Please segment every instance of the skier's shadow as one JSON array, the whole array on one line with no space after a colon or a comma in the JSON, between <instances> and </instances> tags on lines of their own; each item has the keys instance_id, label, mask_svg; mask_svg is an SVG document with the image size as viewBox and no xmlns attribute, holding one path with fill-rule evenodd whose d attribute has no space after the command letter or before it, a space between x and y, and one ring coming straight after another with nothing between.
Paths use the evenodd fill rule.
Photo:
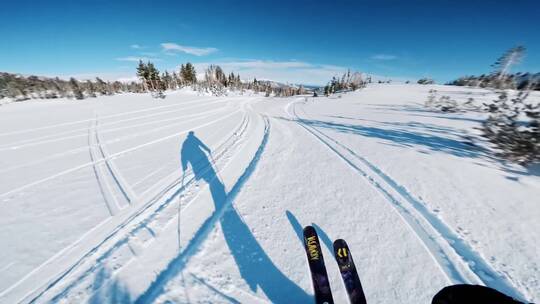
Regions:
<instances>
[{"instance_id":1,"label":"skier's shadow","mask_svg":"<svg viewBox=\"0 0 540 304\"><path fill-rule=\"evenodd\" d=\"M287 277L276 267L253 235L232 204L226 206L228 194L223 183L218 176L209 157L211 150L195 136L194 132L190 132L181 147L181 162L184 172L190 165L197 180L203 180L208 184L215 207L216 213L223 208L228 208L219 220L226 243L237 265L241 275L252 291L256 291L259 286L272 303L304 303L312 301L311 297L302 289Z\"/></svg>"}]
</instances>

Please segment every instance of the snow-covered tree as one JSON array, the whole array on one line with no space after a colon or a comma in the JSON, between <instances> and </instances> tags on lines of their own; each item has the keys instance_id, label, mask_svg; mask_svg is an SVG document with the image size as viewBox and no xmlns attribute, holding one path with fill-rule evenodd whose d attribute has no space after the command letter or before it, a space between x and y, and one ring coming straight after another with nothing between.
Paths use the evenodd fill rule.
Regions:
<instances>
[{"instance_id":1,"label":"snow-covered tree","mask_svg":"<svg viewBox=\"0 0 540 304\"><path fill-rule=\"evenodd\" d=\"M540 104L526 101L529 94L528 90L526 91L520 91L514 98L510 99L507 92L501 91L497 100L490 104L486 104L486 108L490 112L490 116L482 125L483 136L491 142L498 151L497 154L505 159L525 165L531 163L540 162Z\"/></svg>"},{"instance_id":2,"label":"snow-covered tree","mask_svg":"<svg viewBox=\"0 0 540 304\"><path fill-rule=\"evenodd\" d=\"M71 77L69 82L71 87L71 92L72 90L73 96L77 99L84 99L84 95L83 95L82 91L78 82L75 78Z\"/></svg>"},{"instance_id":3,"label":"snow-covered tree","mask_svg":"<svg viewBox=\"0 0 540 304\"><path fill-rule=\"evenodd\" d=\"M523 46L517 46L508 50L500 57L496 61L492 66L494 70L493 74L498 76L499 79L502 79L510 70L513 65L520 63L523 58L525 54L526 48Z\"/></svg>"},{"instance_id":4,"label":"snow-covered tree","mask_svg":"<svg viewBox=\"0 0 540 304\"><path fill-rule=\"evenodd\" d=\"M193 65L189 62L188 61L185 65L181 65L180 75L184 83L188 85L194 84L197 82L196 71Z\"/></svg>"},{"instance_id":5,"label":"snow-covered tree","mask_svg":"<svg viewBox=\"0 0 540 304\"><path fill-rule=\"evenodd\" d=\"M418 84L428 85L426 84L433 84L435 83L433 79L427 78L422 78L417 81Z\"/></svg>"}]
</instances>

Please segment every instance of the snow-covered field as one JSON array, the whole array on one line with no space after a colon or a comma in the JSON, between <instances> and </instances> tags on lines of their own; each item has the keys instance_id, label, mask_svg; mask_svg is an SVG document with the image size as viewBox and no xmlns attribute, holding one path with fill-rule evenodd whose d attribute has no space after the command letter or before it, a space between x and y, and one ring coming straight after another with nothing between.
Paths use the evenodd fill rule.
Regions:
<instances>
[{"instance_id":1,"label":"snow-covered field","mask_svg":"<svg viewBox=\"0 0 540 304\"><path fill-rule=\"evenodd\" d=\"M158 100L142 94L130 94L77 101L30 101L0 106L0 303L36 302L89 303L229 303L311 303L312 289L301 238L302 227L314 223L320 235L336 303L347 303L345 291L332 257L331 242L339 237L348 240L369 303L430 303L432 296L444 286L459 283L483 284L528 301L540 301L540 172L504 164L492 157L483 144L470 145L485 114L474 112L445 114L422 107L430 89L463 101L472 96L478 102L495 98L488 91L461 87L405 85L372 85L360 91L329 97L266 98L256 95L219 97L199 96L186 91L169 93L166 99Z\"/></svg>"}]
</instances>

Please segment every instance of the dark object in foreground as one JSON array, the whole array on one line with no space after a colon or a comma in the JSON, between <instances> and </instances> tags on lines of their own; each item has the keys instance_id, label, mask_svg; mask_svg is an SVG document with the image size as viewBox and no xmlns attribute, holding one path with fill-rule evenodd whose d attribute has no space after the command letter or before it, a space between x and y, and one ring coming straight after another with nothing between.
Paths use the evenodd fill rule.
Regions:
<instances>
[{"instance_id":1,"label":"dark object in foreground","mask_svg":"<svg viewBox=\"0 0 540 304\"><path fill-rule=\"evenodd\" d=\"M328 277L318 236L313 226L306 226L303 231L304 241L305 248L312 279L315 297L315 303L320 304L332 304L334 303Z\"/></svg>"},{"instance_id":2,"label":"dark object in foreground","mask_svg":"<svg viewBox=\"0 0 540 304\"><path fill-rule=\"evenodd\" d=\"M432 304L524 304L494 289L478 285L472 285L460 284L458 285L448 286L444 288L435 295L432 301Z\"/></svg>"},{"instance_id":3,"label":"dark object in foreground","mask_svg":"<svg viewBox=\"0 0 540 304\"><path fill-rule=\"evenodd\" d=\"M354 262L346 241L342 239L339 239L333 242L334 255L336 259L340 272L342 278L348 294L349 299L351 304L367 304L366 300L361 284Z\"/></svg>"}]
</instances>

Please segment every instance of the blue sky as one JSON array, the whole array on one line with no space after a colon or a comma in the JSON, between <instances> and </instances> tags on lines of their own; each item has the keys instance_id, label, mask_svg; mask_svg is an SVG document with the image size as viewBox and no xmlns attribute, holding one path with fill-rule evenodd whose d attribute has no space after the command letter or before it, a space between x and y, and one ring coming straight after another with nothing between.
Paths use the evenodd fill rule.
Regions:
<instances>
[{"instance_id":1,"label":"blue sky","mask_svg":"<svg viewBox=\"0 0 540 304\"><path fill-rule=\"evenodd\" d=\"M462 75L488 73L491 65L503 51L515 45L524 45L528 50L525 60L514 71L540 72L540 3L536 1L318 1L106 1L99 0L73 1L34 0L3 1L0 11L0 71L64 77L73 76L84 78L98 75L108 80L133 77L138 58L153 60L160 69L175 69L181 62L192 61L200 70L209 63L221 64L226 71L239 72L243 78L257 77L297 83L321 84L347 68L396 79L415 79L426 76L444 82Z\"/></svg>"}]
</instances>

